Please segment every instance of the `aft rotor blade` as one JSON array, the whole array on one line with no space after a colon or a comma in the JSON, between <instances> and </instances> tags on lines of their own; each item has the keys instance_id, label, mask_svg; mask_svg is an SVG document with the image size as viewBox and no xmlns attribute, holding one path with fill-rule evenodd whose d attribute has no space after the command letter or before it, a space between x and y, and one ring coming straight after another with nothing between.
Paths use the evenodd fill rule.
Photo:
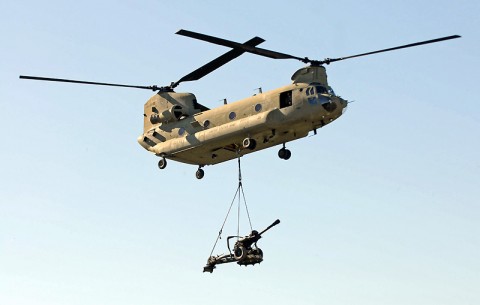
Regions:
<instances>
[{"instance_id":1,"label":"aft rotor blade","mask_svg":"<svg viewBox=\"0 0 480 305\"><path fill-rule=\"evenodd\" d=\"M234 59L245 53L245 50L237 48L234 49L224 54L201 67L190 73L186 75L176 82L177 83L172 84L172 89L182 82L187 81L192 81L197 80L212 72L222 66ZM265 41L265 40L259 37L255 37L240 45L247 46L255 46Z\"/></svg>"},{"instance_id":2,"label":"aft rotor blade","mask_svg":"<svg viewBox=\"0 0 480 305\"><path fill-rule=\"evenodd\" d=\"M47 81L60 82L75 83L80 84L97 85L108 86L123 87L132 88L143 89L147 89L155 91L163 89L161 88L163 87L153 86L139 86L131 85L117 84L109 83L97 82L83 81L66 79L52 78L42 77L32 76L28 76L20 75L19 79L27 79L34 80Z\"/></svg>"},{"instance_id":3,"label":"aft rotor blade","mask_svg":"<svg viewBox=\"0 0 480 305\"><path fill-rule=\"evenodd\" d=\"M428 44L439 42L452 39L460 38L462 36L456 35L451 35L453 36L448 36L430 40L418 42L400 46L384 49L365 53L349 56L338 58L334 58L332 59L328 58L324 60L319 62L319 64L324 64L324 63L328 64L332 62L348 59L358 57L370 55L385 52L396 50L400 49L413 47Z\"/></svg>"},{"instance_id":4,"label":"aft rotor blade","mask_svg":"<svg viewBox=\"0 0 480 305\"><path fill-rule=\"evenodd\" d=\"M269 50L256 47L216 37L203 34L181 29L175 34L177 34L197 39L224 46L229 47L236 49L241 49L247 52L271 58L278 59L296 59L301 61L305 61L305 59L291 55L274 51Z\"/></svg>"}]
</instances>

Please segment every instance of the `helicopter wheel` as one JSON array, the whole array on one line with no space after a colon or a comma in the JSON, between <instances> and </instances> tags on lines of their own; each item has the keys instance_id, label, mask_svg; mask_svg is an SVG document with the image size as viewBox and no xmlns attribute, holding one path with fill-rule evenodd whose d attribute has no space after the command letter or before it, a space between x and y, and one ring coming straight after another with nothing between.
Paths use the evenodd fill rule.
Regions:
<instances>
[{"instance_id":1,"label":"helicopter wheel","mask_svg":"<svg viewBox=\"0 0 480 305\"><path fill-rule=\"evenodd\" d=\"M284 159L282 160L286 160L290 159L291 155L291 151L289 150L284 147L280 149L278 153L279 158Z\"/></svg>"},{"instance_id":2,"label":"helicopter wheel","mask_svg":"<svg viewBox=\"0 0 480 305\"><path fill-rule=\"evenodd\" d=\"M167 162L165 158L161 158L158 163L158 165L159 169L163 169L166 168L167 164Z\"/></svg>"},{"instance_id":3,"label":"helicopter wheel","mask_svg":"<svg viewBox=\"0 0 480 305\"><path fill-rule=\"evenodd\" d=\"M204 170L200 168L196 171L196 178L198 179L202 179L204 176Z\"/></svg>"}]
</instances>

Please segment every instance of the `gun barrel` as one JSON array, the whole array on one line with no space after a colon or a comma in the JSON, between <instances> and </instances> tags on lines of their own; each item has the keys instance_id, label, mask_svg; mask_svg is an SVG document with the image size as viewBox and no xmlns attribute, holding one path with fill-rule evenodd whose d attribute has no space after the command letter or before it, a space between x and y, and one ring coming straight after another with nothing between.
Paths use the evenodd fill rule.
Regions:
<instances>
[{"instance_id":1,"label":"gun barrel","mask_svg":"<svg viewBox=\"0 0 480 305\"><path fill-rule=\"evenodd\" d=\"M280 222L280 220L278 219L274 221L274 222L261 232L258 234L261 235L273 227L279 224Z\"/></svg>"}]
</instances>

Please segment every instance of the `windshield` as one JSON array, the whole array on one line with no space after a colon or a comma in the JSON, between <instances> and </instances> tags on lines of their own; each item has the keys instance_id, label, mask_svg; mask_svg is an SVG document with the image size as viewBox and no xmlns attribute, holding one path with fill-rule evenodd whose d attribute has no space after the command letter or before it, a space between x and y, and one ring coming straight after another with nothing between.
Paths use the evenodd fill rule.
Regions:
<instances>
[{"instance_id":1,"label":"windshield","mask_svg":"<svg viewBox=\"0 0 480 305\"><path fill-rule=\"evenodd\" d=\"M328 87L328 93L335 96L335 93L332 87Z\"/></svg>"},{"instance_id":2,"label":"windshield","mask_svg":"<svg viewBox=\"0 0 480 305\"><path fill-rule=\"evenodd\" d=\"M322 94L329 94L335 96L336 96L334 91L332 87L328 86L324 86L318 83L313 83L312 82L311 87L307 88L307 92L306 90L307 95Z\"/></svg>"},{"instance_id":3,"label":"windshield","mask_svg":"<svg viewBox=\"0 0 480 305\"><path fill-rule=\"evenodd\" d=\"M306 91L307 99L309 104L312 105L320 104L328 112L333 112L337 107L336 103L332 99L331 95L335 96L332 87L325 87L319 84L315 84L307 88Z\"/></svg>"},{"instance_id":4,"label":"windshield","mask_svg":"<svg viewBox=\"0 0 480 305\"><path fill-rule=\"evenodd\" d=\"M316 87L315 85L316 91L317 93L322 94L327 94L328 92L326 88L322 86L317 85Z\"/></svg>"}]
</instances>

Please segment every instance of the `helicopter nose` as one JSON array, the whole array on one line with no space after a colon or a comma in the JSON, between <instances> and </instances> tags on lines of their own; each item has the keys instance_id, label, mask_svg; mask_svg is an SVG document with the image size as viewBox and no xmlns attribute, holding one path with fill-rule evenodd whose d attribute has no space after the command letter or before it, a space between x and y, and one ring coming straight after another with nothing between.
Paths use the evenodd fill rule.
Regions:
<instances>
[{"instance_id":1,"label":"helicopter nose","mask_svg":"<svg viewBox=\"0 0 480 305\"><path fill-rule=\"evenodd\" d=\"M344 114L346 112L348 105L348 101L347 101L343 99L338 99L340 100L340 104L342 108L341 107L342 111L341 109L341 114Z\"/></svg>"}]
</instances>

